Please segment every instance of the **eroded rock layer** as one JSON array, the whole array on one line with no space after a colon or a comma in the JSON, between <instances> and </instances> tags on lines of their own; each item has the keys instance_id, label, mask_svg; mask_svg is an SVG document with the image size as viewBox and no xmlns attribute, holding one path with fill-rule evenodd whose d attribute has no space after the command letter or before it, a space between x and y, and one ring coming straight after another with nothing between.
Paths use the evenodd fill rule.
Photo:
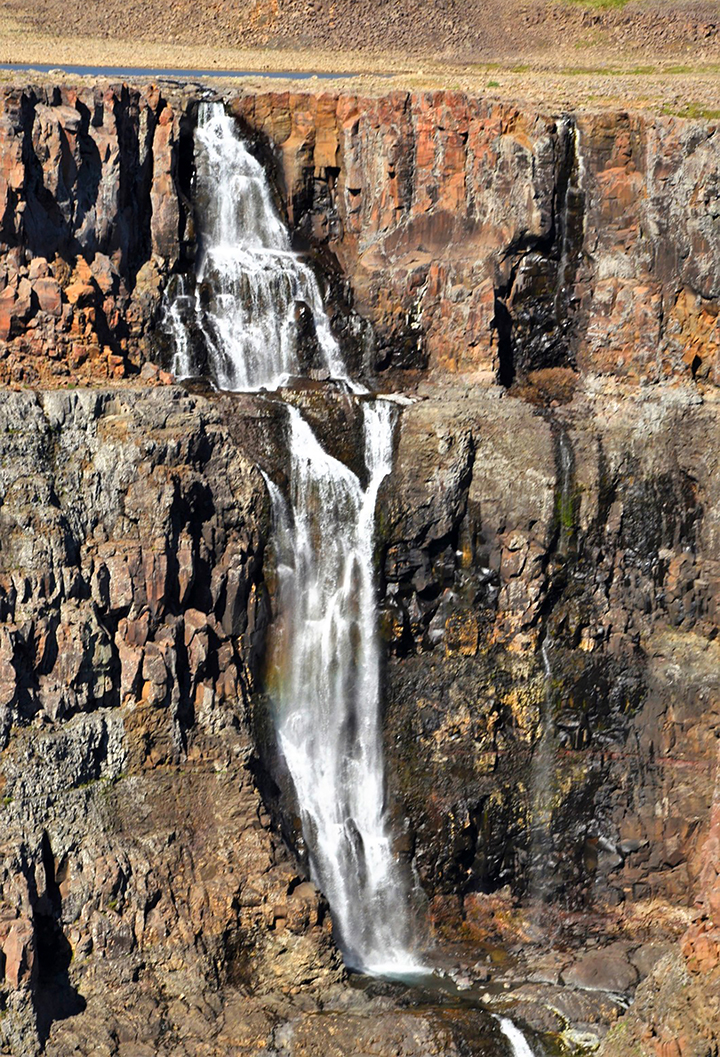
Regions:
<instances>
[{"instance_id":1,"label":"eroded rock layer","mask_svg":"<svg viewBox=\"0 0 720 1057\"><path fill-rule=\"evenodd\" d=\"M268 95L241 98L234 106L239 116L277 147L290 219L313 241L327 244L350 281L358 311L374 324L381 353L378 360L450 370L491 370L507 381L532 368L567 366L653 380L668 375L715 376L720 265L716 214L720 152L714 124L618 113L552 115L448 92L391 95L383 98Z\"/></svg>"},{"instance_id":2,"label":"eroded rock layer","mask_svg":"<svg viewBox=\"0 0 720 1057\"><path fill-rule=\"evenodd\" d=\"M490 372L506 384L534 369L564 366L642 380L688 376L716 381L720 284L717 206L720 149L712 122L613 112L556 115L450 92L394 93L384 97L269 94L242 96L229 102L276 176L279 197L298 239L312 249L357 317L335 319L352 336L363 335L368 366ZM147 356L169 272L191 270L195 247L192 201L192 131L198 104L191 91L115 88L5 89L2 100L3 275L0 279L0 337L9 353L3 365L6 380L23 382L51 372L92 377L130 372Z\"/></svg>"}]
</instances>

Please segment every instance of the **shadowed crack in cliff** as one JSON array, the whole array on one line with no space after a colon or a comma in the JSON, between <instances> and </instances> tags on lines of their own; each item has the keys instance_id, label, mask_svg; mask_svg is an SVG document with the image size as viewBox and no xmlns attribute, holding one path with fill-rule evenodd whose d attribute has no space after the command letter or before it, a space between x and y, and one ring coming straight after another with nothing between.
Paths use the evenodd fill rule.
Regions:
<instances>
[{"instance_id":1,"label":"shadowed crack in cliff","mask_svg":"<svg viewBox=\"0 0 720 1057\"><path fill-rule=\"evenodd\" d=\"M72 948L62 929L62 897L49 838L46 832L42 836L40 852L45 889L38 896L34 919L37 962L37 985L34 995L39 1039L43 1045L47 1041L53 1023L82 1013L86 1008L86 1001L72 985L69 975L69 969L73 956Z\"/></svg>"},{"instance_id":2,"label":"shadowed crack in cliff","mask_svg":"<svg viewBox=\"0 0 720 1057\"><path fill-rule=\"evenodd\" d=\"M525 233L506 248L499 269L505 273L504 281L496 281L494 296L494 316L492 324L497 336L498 382L507 388L531 371L545 368L576 367L573 336L577 306L575 284L583 253L585 199L582 184L583 168L579 143L579 132L573 120L565 117L557 134L557 153L551 225L543 235Z\"/></svg>"}]
</instances>

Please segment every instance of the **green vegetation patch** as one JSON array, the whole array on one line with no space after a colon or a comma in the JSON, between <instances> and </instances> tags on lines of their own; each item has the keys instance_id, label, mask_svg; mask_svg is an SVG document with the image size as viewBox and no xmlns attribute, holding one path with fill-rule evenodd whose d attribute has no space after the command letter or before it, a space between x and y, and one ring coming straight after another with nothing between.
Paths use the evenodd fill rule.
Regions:
<instances>
[{"instance_id":1,"label":"green vegetation patch","mask_svg":"<svg viewBox=\"0 0 720 1057\"><path fill-rule=\"evenodd\" d=\"M709 109L704 107L697 103L690 103L683 106L677 107L667 104L662 107L662 113L668 116L673 116L696 120L716 120L720 119L720 109Z\"/></svg>"},{"instance_id":2,"label":"green vegetation patch","mask_svg":"<svg viewBox=\"0 0 720 1057\"><path fill-rule=\"evenodd\" d=\"M612 67L571 66L561 68L560 73L565 76L595 76L602 75L615 76L621 73L619 69Z\"/></svg>"},{"instance_id":3,"label":"green vegetation patch","mask_svg":"<svg viewBox=\"0 0 720 1057\"><path fill-rule=\"evenodd\" d=\"M613 9L622 9L630 0L569 0L567 2L590 9L600 10Z\"/></svg>"}]
</instances>

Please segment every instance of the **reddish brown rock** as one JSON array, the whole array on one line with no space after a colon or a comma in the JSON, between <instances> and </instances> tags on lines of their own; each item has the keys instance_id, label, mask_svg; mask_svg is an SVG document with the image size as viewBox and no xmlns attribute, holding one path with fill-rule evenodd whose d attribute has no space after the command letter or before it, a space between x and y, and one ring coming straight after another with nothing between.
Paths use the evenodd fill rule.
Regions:
<instances>
[{"instance_id":1,"label":"reddish brown rock","mask_svg":"<svg viewBox=\"0 0 720 1057\"><path fill-rule=\"evenodd\" d=\"M49 277L42 277L34 280L33 285L33 289L38 301L40 310L56 317L60 317L62 313L62 291L56 279Z\"/></svg>"},{"instance_id":2,"label":"reddish brown rock","mask_svg":"<svg viewBox=\"0 0 720 1057\"><path fill-rule=\"evenodd\" d=\"M396 92L382 98L277 94L239 99L234 108L244 123L268 136L280 148L290 221L329 246L350 278L358 311L374 323L380 348L412 348L407 362L417 367L427 358L439 370L499 370L503 340L514 344L515 369L581 364L584 368L637 378L685 375L715 380L720 263L720 250L704 202L720 167L714 125L617 113L581 113L562 122L549 115L449 92L407 94ZM533 313L535 333L527 332L527 316Z\"/></svg>"},{"instance_id":3,"label":"reddish brown rock","mask_svg":"<svg viewBox=\"0 0 720 1057\"><path fill-rule=\"evenodd\" d=\"M642 380L675 375L715 382L717 372L720 253L707 199L720 165L712 123L623 113L583 112L565 117L452 92L395 92L379 98L348 94L268 93L237 98L231 104L245 130L273 143L281 160L281 186L291 226L331 252L349 283L355 310L373 326L376 365L478 373L508 382L530 370L575 367ZM72 345L107 344L108 335L127 372L152 351L152 334L168 271L178 263L191 268L195 223L189 223L189 188L182 188L179 156L190 149L188 98L149 86L141 91L124 88L5 89L0 111L8 128L16 121L20 133L5 148L5 234L23 258L26 244L45 261L61 260L54 273L72 305L30 334L27 304L7 293L0 307L0 340L17 342L4 371L15 382L47 371L62 376ZM32 154L51 202L35 198L23 174ZM92 157L95 198L79 206L79 187ZM130 175L132 222L121 211L120 170ZM19 259L7 281L15 286L26 261ZM76 283L100 288L97 300ZM25 163L16 145L28 140ZM122 138L128 122L134 137Z\"/></svg>"},{"instance_id":4,"label":"reddish brown rock","mask_svg":"<svg viewBox=\"0 0 720 1057\"><path fill-rule=\"evenodd\" d=\"M140 91L121 86L4 89L0 101L0 145L2 149L0 193L3 203L0 245L5 250L0 275L0 342L10 343L0 369L2 381L26 384L47 376L66 380L72 368L73 377L122 378L141 360L162 292L162 283L151 292L144 287L142 308L131 324L133 344L128 348L129 299L138 271L154 254L161 271L177 261L185 214L176 181L179 121L183 113L173 110L154 86ZM117 361L99 364L91 349L109 345ZM41 318L33 318L39 305Z\"/></svg>"},{"instance_id":5,"label":"reddish brown rock","mask_svg":"<svg viewBox=\"0 0 720 1057\"><path fill-rule=\"evenodd\" d=\"M32 925L29 921L21 919L12 924L2 946L5 962L5 978L9 986L14 989L29 987L31 983L35 958L34 939L34 931Z\"/></svg>"}]
</instances>

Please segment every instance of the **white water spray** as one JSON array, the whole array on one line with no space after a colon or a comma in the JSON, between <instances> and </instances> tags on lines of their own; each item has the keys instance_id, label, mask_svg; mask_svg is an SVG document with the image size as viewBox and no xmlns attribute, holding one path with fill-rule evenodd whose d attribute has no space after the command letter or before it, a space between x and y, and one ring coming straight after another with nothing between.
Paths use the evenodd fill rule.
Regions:
<instances>
[{"instance_id":1,"label":"white water spray","mask_svg":"<svg viewBox=\"0 0 720 1057\"><path fill-rule=\"evenodd\" d=\"M301 315L309 316L316 336L320 370L335 379L349 382L338 345L332 334L314 273L291 248L289 236L272 202L269 185L262 168L238 136L235 123L220 103L201 103L195 136L198 197L201 203L200 234L201 252L194 282L179 276L177 293L166 314L166 325L175 343L173 370L179 378L193 374L193 363L187 335L188 325L202 335L213 380L222 389L240 391L275 390L304 371L298 353Z\"/></svg>"},{"instance_id":2,"label":"white water spray","mask_svg":"<svg viewBox=\"0 0 720 1057\"><path fill-rule=\"evenodd\" d=\"M280 612L284 619L275 677L278 739L295 786L314 880L329 900L347 964L376 973L416 973L421 967L412 955L407 889L394 855L384 807L384 779L379 707L379 665L373 571L375 504L380 483L391 470L394 408L388 401L363 404L367 488L349 468L326 453L296 409L290 407L291 496L288 506L276 488L272 488L279 556Z\"/></svg>"},{"instance_id":3,"label":"white water spray","mask_svg":"<svg viewBox=\"0 0 720 1057\"><path fill-rule=\"evenodd\" d=\"M534 1053L522 1032L509 1018L498 1016L497 1018L501 1031L509 1041L512 1051L514 1057L535 1057Z\"/></svg>"},{"instance_id":4,"label":"white water spray","mask_svg":"<svg viewBox=\"0 0 720 1057\"><path fill-rule=\"evenodd\" d=\"M266 477L275 515L279 589L275 652L275 694L278 742L295 787L313 879L329 901L345 958L351 966L377 972L416 972L421 968L410 953L412 934L408 889L393 851L386 814L379 689L379 653L373 568L375 504L380 483L391 470L395 404L383 400L363 402L366 488L347 466L327 454L298 410L288 404L290 461L289 499ZM275 210L264 171L239 138L233 121L218 103L201 105L195 140L198 191L201 207L201 253L194 282L181 280L165 318L175 338L175 372L183 376L193 373L188 325L201 332L213 379L221 388L239 390L276 389L304 371L298 316L309 312L323 371L358 392L365 390L349 380L328 321L314 274L291 249L289 236Z\"/></svg>"}]
</instances>

